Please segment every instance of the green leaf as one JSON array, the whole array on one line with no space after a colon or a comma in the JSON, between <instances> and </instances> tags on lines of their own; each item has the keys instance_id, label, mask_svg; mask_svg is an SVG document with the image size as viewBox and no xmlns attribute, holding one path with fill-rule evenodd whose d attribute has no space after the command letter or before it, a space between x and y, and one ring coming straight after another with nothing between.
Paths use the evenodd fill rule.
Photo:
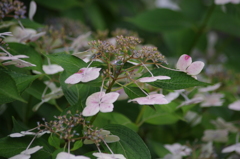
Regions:
<instances>
[{"instance_id":1,"label":"green leaf","mask_svg":"<svg viewBox=\"0 0 240 159\"><path fill-rule=\"evenodd\" d=\"M15 80L16 84L17 87L20 92L22 92L28 87L29 87L34 80L41 76L42 75L30 75L22 74L15 72L8 72L9 75Z\"/></svg>"},{"instance_id":2,"label":"green leaf","mask_svg":"<svg viewBox=\"0 0 240 159\"><path fill-rule=\"evenodd\" d=\"M133 99L139 97L143 97L147 95L144 93L143 92L140 88L136 87L126 87L128 86L124 87L124 90L126 94L127 94L130 99Z\"/></svg>"},{"instance_id":3,"label":"green leaf","mask_svg":"<svg viewBox=\"0 0 240 159\"><path fill-rule=\"evenodd\" d=\"M27 19L21 19L21 22L25 28L29 28L36 29L36 30L40 28L44 28L45 26L40 24L36 22L26 18Z\"/></svg>"},{"instance_id":4,"label":"green leaf","mask_svg":"<svg viewBox=\"0 0 240 159\"><path fill-rule=\"evenodd\" d=\"M174 71L160 67L160 68L152 70L153 75L156 76L162 75L164 76L168 76L172 78L168 80L158 80L154 82L150 82L147 84L149 84L156 87L165 89L174 90L183 89L192 87L197 86L207 86L210 84L199 81L183 72L178 71ZM144 77L149 77L151 76L148 72L141 76Z\"/></svg>"},{"instance_id":5,"label":"green leaf","mask_svg":"<svg viewBox=\"0 0 240 159\"><path fill-rule=\"evenodd\" d=\"M61 148L60 147L60 144L61 142L59 138L60 137L58 137L55 135L51 134L48 139L48 142L49 144L57 149Z\"/></svg>"},{"instance_id":6,"label":"green leaf","mask_svg":"<svg viewBox=\"0 0 240 159\"><path fill-rule=\"evenodd\" d=\"M0 139L0 145L3 145L1 146L0 147L0 156L7 158L9 158L15 155L19 154L23 151L26 150L27 147L31 141L33 137L28 137L14 138L6 137ZM32 155L31 154L31 159L43 159L47 158L51 156L53 150L49 147L47 143L42 138L40 139L35 139L33 143L30 148L31 148L38 145L41 146L43 146L43 148L38 151Z\"/></svg>"},{"instance_id":7,"label":"green leaf","mask_svg":"<svg viewBox=\"0 0 240 159\"><path fill-rule=\"evenodd\" d=\"M183 118L177 113L179 112L174 112L177 105L172 105L168 104L166 105L155 105L156 111L148 107L145 107L145 108L141 122L142 123L146 122L147 123L151 124L158 125L172 124L176 122L180 119Z\"/></svg>"},{"instance_id":8,"label":"green leaf","mask_svg":"<svg viewBox=\"0 0 240 159\"><path fill-rule=\"evenodd\" d=\"M98 127L104 127L105 125L112 124L118 124L123 125L131 129L136 132L138 129L138 128L132 121L122 114L116 112L113 112L109 113L100 113L96 116L98 117L94 120L93 126L94 125Z\"/></svg>"},{"instance_id":9,"label":"green leaf","mask_svg":"<svg viewBox=\"0 0 240 159\"><path fill-rule=\"evenodd\" d=\"M82 140L79 140L75 142L73 148L72 147L71 151L74 151L78 149L83 146L83 144Z\"/></svg>"},{"instance_id":10,"label":"green leaf","mask_svg":"<svg viewBox=\"0 0 240 159\"><path fill-rule=\"evenodd\" d=\"M24 102L26 101L21 97L17 88L16 83L11 76L6 73L5 72L0 70L0 78L1 76L0 81L0 105L6 103L11 102L15 100L18 100Z\"/></svg>"},{"instance_id":11,"label":"green leaf","mask_svg":"<svg viewBox=\"0 0 240 159\"><path fill-rule=\"evenodd\" d=\"M22 44L18 43L8 43L10 48L10 53L14 55L26 55L30 57L28 58L21 59L23 60L31 63L36 65L37 66L28 67L24 67L24 69L31 69L36 70L42 72L43 72L42 67L42 58L38 52L33 48L27 45Z\"/></svg>"},{"instance_id":12,"label":"green leaf","mask_svg":"<svg viewBox=\"0 0 240 159\"><path fill-rule=\"evenodd\" d=\"M145 30L155 32L160 32L173 31L185 28L190 26L190 25L186 20L186 19L181 13L181 12L169 10L170 9L153 9L155 10L150 10L142 13L133 18L127 19L130 22Z\"/></svg>"},{"instance_id":13,"label":"green leaf","mask_svg":"<svg viewBox=\"0 0 240 159\"><path fill-rule=\"evenodd\" d=\"M137 133L126 127L121 125L113 124L115 125L108 125L102 128L111 132L111 134L116 135L120 138L120 141L118 142L109 144L109 145L114 153L118 154L122 154L128 159L151 159L151 155L149 150L145 144L142 140L138 135Z\"/></svg>"},{"instance_id":14,"label":"green leaf","mask_svg":"<svg viewBox=\"0 0 240 159\"><path fill-rule=\"evenodd\" d=\"M69 9L71 8L79 5L79 2L76 0L67 0L69 1L63 0L50 0L46 1L42 0L36 0L36 2L48 8L61 11L64 10Z\"/></svg>"},{"instance_id":15,"label":"green leaf","mask_svg":"<svg viewBox=\"0 0 240 159\"><path fill-rule=\"evenodd\" d=\"M14 117L12 117L13 125L13 130L12 131L13 133L18 132L25 131L29 129L24 125L21 123L17 121L16 121Z\"/></svg>"}]
</instances>

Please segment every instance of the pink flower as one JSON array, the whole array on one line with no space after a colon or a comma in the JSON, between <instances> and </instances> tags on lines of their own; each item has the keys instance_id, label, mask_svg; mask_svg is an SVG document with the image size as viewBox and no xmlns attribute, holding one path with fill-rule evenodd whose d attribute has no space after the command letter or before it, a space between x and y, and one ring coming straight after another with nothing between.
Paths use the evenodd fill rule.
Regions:
<instances>
[{"instance_id":1,"label":"pink flower","mask_svg":"<svg viewBox=\"0 0 240 159\"><path fill-rule=\"evenodd\" d=\"M82 112L83 116L92 116L98 113L99 111L104 112L112 112L114 107L113 102L115 102L117 99L120 93L112 92L106 94L103 92L97 92L95 93L94 93L88 97L86 102L86 106Z\"/></svg>"},{"instance_id":2,"label":"pink flower","mask_svg":"<svg viewBox=\"0 0 240 159\"><path fill-rule=\"evenodd\" d=\"M168 76L155 76L151 77L145 77L138 79L140 83L141 82L153 82L157 80L159 80L172 79Z\"/></svg>"},{"instance_id":3,"label":"pink flower","mask_svg":"<svg viewBox=\"0 0 240 159\"><path fill-rule=\"evenodd\" d=\"M240 100L238 100L234 102L229 105L228 108L233 110L240 111Z\"/></svg>"},{"instance_id":4,"label":"pink flower","mask_svg":"<svg viewBox=\"0 0 240 159\"><path fill-rule=\"evenodd\" d=\"M147 105L162 104L166 104L170 103L166 100L164 95L160 94L152 94L150 95L146 96L148 97L141 97L130 100L127 102L136 101L138 104L143 105Z\"/></svg>"},{"instance_id":5,"label":"pink flower","mask_svg":"<svg viewBox=\"0 0 240 159\"><path fill-rule=\"evenodd\" d=\"M192 58L188 55L184 54L181 56L180 57L176 65L176 68L184 72L185 72L190 75L195 76L199 74L203 68L204 67L204 63L200 61L196 61L192 63Z\"/></svg>"},{"instance_id":6,"label":"pink flower","mask_svg":"<svg viewBox=\"0 0 240 159\"><path fill-rule=\"evenodd\" d=\"M82 68L76 73L75 73L69 77L65 80L65 83L71 84L75 84L81 82L88 82L97 78L99 78L97 77L101 74L99 73L101 69L101 68L90 67L88 68Z\"/></svg>"}]
</instances>

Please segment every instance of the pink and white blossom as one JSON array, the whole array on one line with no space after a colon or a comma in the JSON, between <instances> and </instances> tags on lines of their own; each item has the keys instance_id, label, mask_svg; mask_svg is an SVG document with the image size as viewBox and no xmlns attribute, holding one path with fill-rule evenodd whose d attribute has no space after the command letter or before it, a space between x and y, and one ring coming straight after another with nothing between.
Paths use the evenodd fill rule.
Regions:
<instances>
[{"instance_id":1,"label":"pink and white blossom","mask_svg":"<svg viewBox=\"0 0 240 159\"><path fill-rule=\"evenodd\" d=\"M222 151L222 153L227 153L234 152L234 151L240 155L240 143L239 143L232 145L224 148Z\"/></svg>"},{"instance_id":2,"label":"pink and white blossom","mask_svg":"<svg viewBox=\"0 0 240 159\"><path fill-rule=\"evenodd\" d=\"M228 140L228 130L205 130L204 132L204 136L202 138L203 141L208 141L223 142L227 142Z\"/></svg>"},{"instance_id":3,"label":"pink and white blossom","mask_svg":"<svg viewBox=\"0 0 240 159\"><path fill-rule=\"evenodd\" d=\"M100 111L105 113L106 112L112 112L114 107L113 102L115 102L117 99L119 95L119 93L115 92L106 93L104 92L96 92L89 96L86 101L86 106L82 112L83 116L92 116L96 114Z\"/></svg>"},{"instance_id":4,"label":"pink and white blossom","mask_svg":"<svg viewBox=\"0 0 240 159\"><path fill-rule=\"evenodd\" d=\"M202 70L204 66L204 63L200 61L198 61L192 62L192 58L189 55L183 54L179 59L176 65L176 68L184 72L185 72L190 75L195 76L199 74Z\"/></svg>"},{"instance_id":5,"label":"pink and white blossom","mask_svg":"<svg viewBox=\"0 0 240 159\"><path fill-rule=\"evenodd\" d=\"M131 102L134 101L141 105L147 105L162 104L166 104L170 103L165 99L165 96L161 94L151 94L145 97L141 97L130 100L127 102Z\"/></svg>"},{"instance_id":6,"label":"pink and white blossom","mask_svg":"<svg viewBox=\"0 0 240 159\"><path fill-rule=\"evenodd\" d=\"M218 106L222 106L222 105L224 101L222 98L224 97L224 94L220 93L211 93L213 94L208 94L204 95L204 96L203 100L204 99L200 105L201 107L205 107Z\"/></svg>"},{"instance_id":7,"label":"pink and white blossom","mask_svg":"<svg viewBox=\"0 0 240 159\"><path fill-rule=\"evenodd\" d=\"M165 148L171 152L171 154L183 156L187 156L190 155L190 154L192 150L188 147L184 145L182 145L178 143L175 143L171 145L168 144L164 145Z\"/></svg>"},{"instance_id":8,"label":"pink and white blossom","mask_svg":"<svg viewBox=\"0 0 240 159\"><path fill-rule=\"evenodd\" d=\"M93 153L93 156L97 157L97 159L127 159L121 154L113 154L99 153Z\"/></svg>"},{"instance_id":9,"label":"pink and white blossom","mask_svg":"<svg viewBox=\"0 0 240 159\"><path fill-rule=\"evenodd\" d=\"M69 77L65 80L65 83L70 84L75 84L81 82L88 82L93 80L99 77L101 68L90 67L88 68L82 68L76 73L75 73Z\"/></svg>"},{"instance_id":10,"label":"pink and white blossom","mask_svg":"<svg viewBox=\"0 0 240 159\"><path fill-rule=\"evenodd\" d=\"M23 151L19 154L9 158L10 159L30 159L31 155L32 154L38 151L44 147L40 146L36 146L32 148L30 148L28 149Z\"/></svg>"},{"instance_id":11,"label":"pink and white blossom","mask_svg":"<svg viewBox=\"0 0 240 159\"><path fill-rule=\"evenodd\" d=\"M72 154L65 152L62 152L58 153L58 154L56 158L57 159L91 159L89 157L78 155L80 156L76 156Z\"/></svg>"},{"instance_id":12,"label":"pink and white blossom","mask_svg":"<svg viewBox=\"0 0 240 159\"><path fill-rule=\"evenodd\" d=\"M229 105L228 108L233 110L240 111L240 100L238 100L234 102Z\"/></svg>"},{"instance_id":13,"label":"pink and white blossom","mask_svg":"<svg viewBox=\"0 0 240 159\"><path fill-rule=\"evenodd\" d=\"M172 79L168 76L155 76L151 77L147 77L139 78L138 81L141 82L153 82L157 80L161 80Z\"/></svg>"}]
</instances>

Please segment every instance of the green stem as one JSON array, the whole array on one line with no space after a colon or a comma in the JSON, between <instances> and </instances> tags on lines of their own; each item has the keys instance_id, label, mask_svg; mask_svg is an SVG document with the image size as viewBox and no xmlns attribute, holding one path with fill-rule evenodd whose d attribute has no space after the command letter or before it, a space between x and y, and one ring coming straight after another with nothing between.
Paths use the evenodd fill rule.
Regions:
<instances>
[{"instance_id":1,"label":"green stem","mask_svg":"<svg viewBox=\"0 0 240 159\"><path fill-rule=\"evenodd\" d=\"M193 48L197 43L199 39L204 31L210 18L212 13L213 13L215 6L216 6L214 2L209 9L204 19L202 24L199 29L193 41L192 40L192 45L191 43L190 47L187 52L188 53L190 54L191 53Z\"/></svg>"},{"instance_id":2,"label":"green stem","mask_svg":"<svg viewBox=\"0 0 240 159\"><path fill-rule=\"evenodd\" d=\"M60 112L64 112L63 111L56 103L55 106Z\"/></svg>"},{"instance_id":3,"label":"green stem","mask_svg":"<svg viewBox=\"0 0 240 159\"><path fill-rule=\"evenodd\" d=\"M145 110L147 106L143 105L145 106L142 106L142 107L139 114L138 115L138 116L135 123L138 127L139 126L143 123L139 121L142 119L142 118L144 111Z\"/></svg>"}]
</instances>

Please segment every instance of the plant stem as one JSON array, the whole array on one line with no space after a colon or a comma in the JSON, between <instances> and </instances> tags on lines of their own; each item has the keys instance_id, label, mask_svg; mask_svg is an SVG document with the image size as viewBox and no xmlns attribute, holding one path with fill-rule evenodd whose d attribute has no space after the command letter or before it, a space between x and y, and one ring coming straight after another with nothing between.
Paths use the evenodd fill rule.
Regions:
<instances>
[{"instance_id":1,"label":"plant stem","mask_svg":"<svg viewBox=\"0 0 240 159\"><path fill-rule=\"evenodd\" d=\"M143 105L145 106L142 106L142 107L139 114L138 115L138 116L135 123L138 127L139 126L142 124L139 124L143 122L140 122L141 119L143 115L144 111L145 110L147 106Z\"/></svg>"},{"instance_id":2,"label":"plant stem","mask_svg":"<svg viewBox=\"0 0 240 159\"><path fill-rule=\"evenodd\" d=\"M187 51L188 55L189 54L191 53L193 48L197 43L199 39L204 31L208 22L210 18L212 13L213 13L215 6L216 6L214 2L210 7L200 27L193 41L192 40L192 44L191 44L189 49Z\"/></svg>"}]
</instances>

